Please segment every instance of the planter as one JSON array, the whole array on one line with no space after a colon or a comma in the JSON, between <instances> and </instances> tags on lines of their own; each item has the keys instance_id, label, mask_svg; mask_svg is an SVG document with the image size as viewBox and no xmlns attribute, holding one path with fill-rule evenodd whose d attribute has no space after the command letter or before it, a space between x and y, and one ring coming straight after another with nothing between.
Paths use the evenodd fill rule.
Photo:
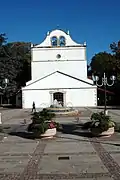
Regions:
<instances>
[{"instance_id":1,"label":"planter","mask_svg":"<svg viewBox=\"0 0 120 180\"><path fill-rule=\"evenodd\" d=\"M91 131L92 135L97 136L105 136L110 137L113 133L114 135L114 127L109 128L107 131L103 131L101 134L100 131L98 128L91 128Z\"/></svg>"},{"instance_id":2,"label":"planter","mask_svg":"<svg viewBox=\"0 0 120 180\"><path fill-rule=\"evenodd\" d=\"M52 137L56 135L56 128L51 128L53 129L47 129L44 134L39 135L43 138L54 138Z\"/></svg>"}]
</instances>

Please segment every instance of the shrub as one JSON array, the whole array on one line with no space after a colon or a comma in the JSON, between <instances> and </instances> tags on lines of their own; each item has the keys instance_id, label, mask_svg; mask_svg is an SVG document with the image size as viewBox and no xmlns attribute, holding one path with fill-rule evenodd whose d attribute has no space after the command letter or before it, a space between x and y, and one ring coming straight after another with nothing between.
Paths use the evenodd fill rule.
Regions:
<instances>
[{"instance_id":1,"label":"shrub","mask_svg":"<svg viewBox=\"0 0 120 180\"><path fill-rule=\"evenodd\" d=\"M93 113L91 117L92 122L93 121L91 129L92 128L97 128L99 132L100 130L100 132L107 131L109 128L114 127L115 127L115 124L112 120L110 116L106 115L102 112L98 112L100 113Z\"/></svg>"},{"instance_id":2,"label":"shrub","mask_svg":"<svg viewBox=\"0 0 120 180\"><path fill-rule=\"evenodd\" d=\"M51 112L48 111L50 110L45 109L41 110L43 111L37 112L34 113L32 118L30 119L32 119L32 123L28 126L28 130L29 132L33 132L35 135L39 135L44 133L47 129L56 128L58 128L59 124L52 120L55 116L55 114Z\"/></svg>"},{"instance_id":3,"label":"shrub","mask_svg":"<svg viewBox=\"0 0 120 180\"><path fill-rule=\"evenodd\" d=\"M100 113L93 113L91 116L91 121L87 122L83 125L83 129L92 129L90 130L96 129L96 131L98 131L100 133L104 132L102 131L107 131L109 128L114 127L115 127L115 123L112 121L111 117L106 115L102 112L98 112Z\"/></svg>"},{"instance_id":4,"label":"shrub","mask_svg":"<svg viewBox=\"0 0 120 180\"><path fill-rule=\"evenodd\" d=\"M116 123L115 124L115 130L116 132L120 132L120 124Z\"/></svg>"},{"instance_id":5,"label":"shrub","mask_svg":"<svg viewBox=\"0 0 120 180\"><path fill-rule=\"evenodd\" d=\"M93 123L92 121L87 121L89 122L84 123L82 129L85 129L86 130L91 128Z\"/></svg>"}]
</instances>

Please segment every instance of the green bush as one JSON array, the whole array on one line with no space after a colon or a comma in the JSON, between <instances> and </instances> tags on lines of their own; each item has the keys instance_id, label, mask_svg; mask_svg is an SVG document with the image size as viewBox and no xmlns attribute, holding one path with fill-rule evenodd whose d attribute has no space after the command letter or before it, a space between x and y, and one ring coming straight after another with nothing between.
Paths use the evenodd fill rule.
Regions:
<instances>
[{"instance_id":1,"label":"green bush","mask_svg":"<svg viewBox=\"0 0 120 180\"><path fill-rule=\"evenodd\" d=\"M107 131L109 128L114 127L115 127L115 124L112 120L110 116L106 115L102 112L98 112L100 113L93 113L91 116L91 120L93 121L91 129L92 128L97 128L100 133L104 132L102 131Z\"/></svg>"},{"instance_id":2,"label":"green bush","mask_svg":"<svg viewBox=\"0 0 120 180\"><path fill-rule=\"evenodd\" d=\"M31 132L32 132L37 136L38 135L39 137L39 135L44 133L48 128L48 124L46 123L40 123L42 124L38 123L40 124L31 123L28 127L28 131Z\"/></svg>"},{"instance_id":3,"label":"green bush","mask_svg":"<svg viewBox=\"0 0 120 180\"><path fill-rule=\"evenodd\" d=\"M5 132L3 130L3 128L4 127L0 126L0 133L1 133Z\"/></svg>"},{"instance_id":4,"label":"green bush","mask_svg":"<svg viewBox=\"0 0 120 180\"><path fill-rule=\"evenodd\" d=\"M48 111L50 110L44 109L43 110L39 112L36 112L32 115L34 116L30 119L32 119L32 123L28 126L28 130L29 132L33 132L35 135L39 135L44 133L47 129L51 128L55 128L53 127L58 128L59 126L59 124L54 121L51 120L55 117L55 114L51 112Z\"/></svg>"},{"instance_id":5,"label":"green bush","mask_svg":"<svg viewBox=\"0 0 120 180\"><path fill-rule=\"evenodd\" d=\"M116 132L120 132L120 124L116 123L115 124L115 130Z\"/></svg>"},{"instance_id":6,"label":"green bush","mask_svg":"<svg viewBox=\"0 0 120 180\"><path fill-rule=\"evenodd\" d=\"M36 123L38 124L46 121L50 121L51 119L55 117L55 114L51 112L50 113L47 109L43 109L43 110L39 112L35 112L33 115L32 119L33 123L37 124Z\"/></svg>"},{"instance_id":7,"label":"green bush","mask_svg":"<svg viewBox=\"0 0 120 180\"><path fill-rule=\"evenodd\" d=\"M90 129L91 131L94 130L98 131L98 133L102 133L103 131L107 131L109 128L114 127L115 127L115 123L112 121L111 117L106 115L102 112L98 112L100 113L93 113L91 116L91 121L87 122L83 125L83 129Z\"/></svg>"},{"instance_id":8,"label":"green bush","mask_svg":"<svg viewBox=\"0 0 120 180\"><path fill-rule=\"evenodd\" d=\"M91 128L93 123L92 121L87 121L89 122L84 123L82 129L85 129L86 130Z\"/></svg>"}]
</instances>

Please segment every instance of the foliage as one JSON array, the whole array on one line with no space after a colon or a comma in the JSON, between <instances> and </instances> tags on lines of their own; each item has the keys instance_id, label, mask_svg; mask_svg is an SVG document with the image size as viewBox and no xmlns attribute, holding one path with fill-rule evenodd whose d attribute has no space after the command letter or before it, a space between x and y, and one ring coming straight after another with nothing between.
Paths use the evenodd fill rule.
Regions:
<instances>
[{"instance_id":1,"label":"foliage","mask_svg":"<svg viewBox=\"0 0 120 180\"><path fill-rule=\"evenodd\" d=\"M4 78L8 78L9 80L9 84L4 95L8 97L12 96L23 86L24 86L27 81L30 80L31 77L30 72L30 63L31 59L30 54L30 43L23 42L19 42L7 43L7 39L5 34L0 34L0 73L0 82L1 84Z\"/></svg>"},{"instance_id":2,"label":"foliage","mask_svg":"<svg viewBox=\"0 0 120 180\"><path fill-rule=\"evenodd\" d=\"M116 132L120 132L120 124L119 123L115 123L115 130Z\"/></svg>"},{"instance_id":3,"label":"foliage","mask_svg":"<svg viewBox=\"0 0 120 180\"><path fill-rule=\"evenodd\" d=\"M46 123L38 123L40 124L31 123L28 127L28 131L31 132L33 132L35 136L39 136L39 135L44 133L48 128L48 124Z\"/></svg>"},{"instance_id":4,"label":"foliage","mask_svg":"<svg viewBox=\"0 0 120 180\"><path fill-rule=\"evenodd\" d=\"M114 56L116 60L115 65L117 73L118 80L120 81L120 41L116 42L118 43L112 42L114 43L110 44L111 51L112 51Z\"/></svg>"},{"instance_id":5,"label":"foliage","mask_svg":"<svg viewBox=\"0 0 120 180\"><path fill-rule=\"evenodd\" d=\"M54 108L54 105L50 105L50 108Z\"/></svg>"},{"instance_id":6,"label":"foliage","mask_svg":"<svg viewBox=\"0 0 120 180\"><path fill-rule=\"evenodd\" d=\"M89 121L85 123L84 123L82 127L82 129L87 130L91 128L93 123L93 121Z\"/></svg>"},{"instance_id":7,"label":"foliage","mask_svg":"<svg viewBox=\"0 0 120 180\"><path fill-rule=\"evenodd\" d=\"M6 43L7 40L6 35L7 34L3 33L1 34L0 35L0 46L1 46L5 43Z\"/></svg>"},{"instance_id":8,"label":"foliage","mask_svg":"<svg viewBox=\"0 0 120 180\"><path fill-rule=\"evenodd\" d=\"M114 127L115 127L115 123L112 121L110 116L106 115L102 112L98 112L100 113L94 113L91 115L91 119L93 122L91 129L94 128L98 128L96 129L100 132L98 133L101 133L108 130L109 128Z\"/></svg>"},{"instance_id":9,"label":"foliage","mask_svg":"<svg viewBox=\"0 0 120 180\"><path fill-rule=\"evenodd\" d=\"M114 42L110 44L110 47L112 51L115 55L120 57L120 41L119 41L116 43Z\"/></svg>"},{"instance_id":10,"label":"foliage","mask_svg":"<svg viewBox=\"0 0 120 180\"><path fill-rule=\"evenodd\" d=\"M114 127L115 127L115 123L112 121L110 116L104 115L104 113L102 112L98 112L100 113L93 113L91 116L91 121L88 122L83 125L83 129L91 129L91 131L95 129L97 129L95 130L99 133L98 134L108 130L109 128Z\"/></svg>"},{"instance_id":11,"label":"foliage","mask_svg":"<svg viewBox=\"0 0 120 180\"><path fill-rule=\"evenodd\" d=\"M4 127L0 126L0 133L1 133L5 132L3 130L3 128Z\"/></svg>"},{"instance_id":12,"label":"foliage","mask_svg":"<svg viewBox=\"0 0 120 180\"><path fill-rule=\"evenodd\" d=\"M32 123L28 126L28 131L30 131L34 133L35 135L39 136L39 135L44 133L47 129L58 128L59 124L52 120L55 116L55 114L50 112L46 109L43 109L43 110L39 112L35 112L33 115L32 119Z\"/></svg>"},{"instance_id":13,"label":"foliage","mask_svg":"<svg viewBox=\"0 0 120 180\"><path fill-rule=\"evenodd\" d=\"M101 52L97 54L96 53L93 57L90 64L91 70L92 72L98 74L100 76L102 76L105 71L107 75L115 73L116 67L116 60L115 56L109 53L105 52Z\"/></svg>"},{"instance_id":14,"label":"foliage","mask_svg":"<svg viewBox=\"0 0 120 180\"><path fill-rule=\"evenodd\" d=\"M110 80L110 76L113 75L115 75L117 78L113 86L109 87L108 85L106 88L107 90L112 92L117 95L115 96L112 95L112 102L107 102L107 104L110 103L112 103L112 105L119 105L120 100L120 53L116 50L113 46L111 50L113 51L113 47L114 49L114 53L101 52L97 54L94 55L91 61L90 66L88 71L88 75L91 76L92 74L100 76L99 77L98 85L102 83L101 80L103 76L104 71L105 72L107 77L108 83L110 84L113 82ZM101 97L100 99L101 103L103 98L104 98L101 91L98 91L98 96ZM104 88L103 86L100 88ZM106 95L110 96L109 94ZM117 55L119 54L119 56ZM109 99L108 97L107 99ZM111 97L110 98L111 100Z\"/></svg>"},{"instance_id":15,"label":"foliage","mask_svg":"<svg viewBox=\"0 0 120 180\"><path fill-rule=\"evenodd\" d=\"M98 73L100 77L101 76L102 76L105 71L108 76L114 74L117 76L118 81L120 81L120 41L119 41L116 43L114 42L110 44L110 48L112 52L113 53L101 52L99 53L94 55L92 59L90 64L90 68L92 73Z\"/></svg>"},{"instance_id":16,"label":"foliage","mask_svg":"<svg viewBox=\"0 0 120 180\"><path fill-rule=\"evenodd\" d=\"M36 112L34 113L32 119L34 124L35 123L41 123L45 121L49 121L56 116L55 115L54 113L50 113L47 109L44 108L42 111L38 112Z\"/></svg>"}]
</instances>

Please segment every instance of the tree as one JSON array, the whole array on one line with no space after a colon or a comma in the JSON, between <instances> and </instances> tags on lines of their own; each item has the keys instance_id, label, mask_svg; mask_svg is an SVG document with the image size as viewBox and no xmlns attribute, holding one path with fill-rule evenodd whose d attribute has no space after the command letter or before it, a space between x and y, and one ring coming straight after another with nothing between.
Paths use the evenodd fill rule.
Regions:
<instances>
[{"instance_id":1,"label":"tree","mask_svg":"<svg viewBox=\"0 0 120 180\"><path fill-rule=\"evenodd\" d=\"M27 81L30 80L31 75L30 74L30 63L31 59L30 54L30 43L22 42L20 42L6 43L7 38L6 38L5 34L1 34L0 37L1 46L0 47L0 77L1 83L4 78L8 78L9 80L9 84L6 90L5 95L8 97L12 96L23 86L24 86Z\"/></svg>"},{"instance_id":2,"label":"tree","mask_svg":"<svg viewBox=\"0 0 120 180\"><path fill-rule=\"evenodd\" d=\"M0 34L0 46L1 46L5 43L7 42L6 34L4 33L2 34Z\"/></svg>"},{"instance_id":3,"label":"tree","mask_svg":"<svg viewBox=\"0 0 120 180\"><path fill-rule=\"evenodd\" d=\"M92 72L98 74L100 76L102 76L105 71L107 75L109 75L115 73L116 67L116 60L115 56L110 54L110 53L105 52L101 52L97 54L96 53L93 57L90 64L91 70Z\"/></svg>"},{"instance_id":4,"label":"tree","mask_svg":"<svg viewBox=\"0 0 120 180\"><path fill-rule=\"evenodd\" d=\"M120 54L120 41L119 41L116 43L114 42L110 44L110 47L113 53L118 54Z\"/></svg>"},{"instance_id":5,"label":"tree","mask_svg":"<svg viewBox=\"0 0 120 180\"><path fill-rule=\"evenodd\" d=\"M120 80L120 41L119 41L116 43L114 42L111 44L110 45L111 50L116 60L115 63L115 67L117 74L118 80Z\"/></svg>"},{"instance_id":6,"label":"tree","mask_svg":"<svg viewBox=\"0 0 120 180\"><path fill-rule=\"evenodd\" d=\"M21 86L25 86L26 82L30 80L31 78L31 60L30 47L30 43L22 42L15 42L7 44L8 48L7 52L9 52L9 56L11 57L15 60L15 64L17 72L18 72L16 78L17 83L18 81L18 87L20 88Z\"/></svg>"},{"instance_id":7,"label":"tree","mask_svg":"<svg viewBox=\"0 0 120 180\"><path fill-rule=\"evenodd\" d=\"M101 77L103 77L103 73L105 72L107 76L109 81L107 82L111 83L109 79L109 78L111 75L115 75L117 77L117 81L115 83L112 87L107 86L107 90L108 90L115 93L117 97L117 101L119 97L120 87L120 80L119 82L120 73L117 62L119 62L117 58L116 57L115 53L111 54L106 52L101 52L99 53L94 55L92 59L90 64L91 70L91 74L93 73L99 76L100 78L99 82L97 82L101 84ZM98 96L99 96L101 92L99 90ZM116 101L115 99L114 101Z\"/></svg>"}]
</instances>

